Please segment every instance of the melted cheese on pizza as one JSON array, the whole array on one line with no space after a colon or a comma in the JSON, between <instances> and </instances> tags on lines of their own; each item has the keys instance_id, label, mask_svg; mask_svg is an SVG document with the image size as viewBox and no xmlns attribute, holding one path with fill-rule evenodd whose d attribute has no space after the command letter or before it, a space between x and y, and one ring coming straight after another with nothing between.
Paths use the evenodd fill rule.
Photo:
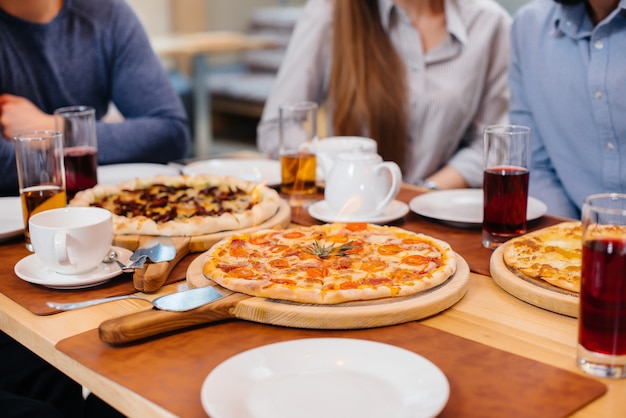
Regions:
<instances>
[{"instance_id":1,"label":"melted cheese on pizza","mask_svg":"<svg viewBox=\"0 0 626 418\"><path fill-rule=\"evenodd\" d=\"M253 195L239 189L224 185L202 184L191 185L187 184L176 185L152 184L142 188L130 189L124 189L115 194L105 196L91 204L95 206L99 206L107 209L119 216L128 217L144 216L157 222L166 222L176 219L183 219L198 216L218 216L225 213L240 213L251 208L256 202Z\"/></svg>"},{"instance_id":2,"label":"melted cheese on pizza","mask_svg":"<svg viewBox=\"0 0 626 418\"><path fill-rule=\"evenodd\" d=\"M545 281L555 286L569 290L579 292L580 284L582 257L582 227L580 222L565 222L556 225L532 232L508 241L505 245L504 252L504 258L505 264L514 271L531 278Z\"/></svg>"},{"instance_id":3,"label":"melted cheese on pizza","mask_svg":"<svg viewBox=\"0 0 626 418\"><path fill-rule=\"evenodd\" d=\"M259 233L234 235L213 247L203 271L206 276L225 287L247 294L306 303L337 303L349 300L362 300L411 295L440 284L453 274L456 268L454 256L448 244L423 235L392 227L383 227L366 224L329 224L325 225Z\"/></svg>"}]
</instances>

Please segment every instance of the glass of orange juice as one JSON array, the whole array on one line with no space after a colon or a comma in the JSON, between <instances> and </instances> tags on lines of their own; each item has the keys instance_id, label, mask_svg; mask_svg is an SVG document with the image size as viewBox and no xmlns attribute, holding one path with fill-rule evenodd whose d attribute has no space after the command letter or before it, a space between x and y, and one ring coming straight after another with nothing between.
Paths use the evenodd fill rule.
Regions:
<instances>
[{"instance_id":1,"label":"glass of orange juice","mask_svg":"<svg viewBox=\"0 0 626 418\"><path fill-rule=\"evenodd\" d=\"M58 131L31 131L16 135L14 138L19 188L23 212L25 231L26 247L33 252L29 232L29 220L32 215L49 209L66 207L66 191L63 152L63 134Z\"/></svg>"},{"instance_id":2,"label":"glass of orange juice","mask_svg":"<svg viewBox=\"0 0 626 418\"><path fill-rule=\"evenodd\" d=\"M317 111L318 107L316 103L307 101L286 103L279 107L279 153L281 165L281 192L289 197L302 198L310 197L316 193L316 157L310 145L317 134Z\"/></svg>"}]
</instances>

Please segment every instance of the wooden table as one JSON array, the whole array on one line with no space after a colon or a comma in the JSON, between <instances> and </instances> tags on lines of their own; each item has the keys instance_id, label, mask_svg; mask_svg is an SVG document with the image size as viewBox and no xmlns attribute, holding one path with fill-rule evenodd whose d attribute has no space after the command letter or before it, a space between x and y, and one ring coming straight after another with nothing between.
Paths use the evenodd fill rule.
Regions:
<instances>
[{"instance_id":1,"label":"wooden table","mask_svg":"<svg viewBox=\"0 0 626 418\"><path fill-rule=\"evenodd\" d=\"M433 317L420 321L422 324L512 353L582 375L575 366L575 351L578 320L537 308L519 300L499 288L491 278L485 275L472 273L467 294L461 301L446 311ZM131 416L174 416L171 412L165 410L122 385L99 374L56 349L55 344L65 338L97 328L103 320L128 313L146 309L147 304L141 301L125 300L76 311L44 316L36 316L4 295L0 293L0 328L8 334L125 414ZM626 379L618 380L598 379L608 386L608 393L578 411L574 416L587 417L626 416ZM4 255L23 251L21 242L1 245ZM399 225L423 222L417 215L410 213ZM172 284L160 290L155 296L175 291L182 285ZM409 199L416 191L406 187L402 195L403 200ZM194 255L186 259L187 265Z\"/></svg>"},{"instance_id":2,"label":"wooden table","mask_svg":"<svg viewBox=\"0 0 626 418\"><path fill-rule=\"evenodd\" d=\"M275 46L275 42L268 39L248 36L242 33L230 31L211 31L206 32L183 34L176 34L165 36L155 37L151 40L153 48L158 55L164 58L183 58L192 60L192 83L194 108L195 156L205 156L209 154L212 144L211 105L209 94L207 90L208 82L208 71L207 56L211 54L239 52L248 50L270 48Z\"/></svg>"}]
</instances>

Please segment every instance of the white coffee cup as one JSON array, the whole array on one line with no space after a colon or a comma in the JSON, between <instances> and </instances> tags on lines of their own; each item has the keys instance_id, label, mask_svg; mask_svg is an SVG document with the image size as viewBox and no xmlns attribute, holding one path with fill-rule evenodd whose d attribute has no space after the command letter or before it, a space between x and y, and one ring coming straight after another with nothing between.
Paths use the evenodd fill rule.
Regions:
<instances>
[{"instance_id":1,"label":"white coffee cup","mask_svg":"<svg viewBox=\"0 0 626 418\"><path fill-rule=\"evenodd\" d=\"M111 212L105 209L93 207L66 207L47 210L32 216L29 220L31 240L35 254L43 263L58 273L69 275L76 275L87 272L97 267L108 253L113 240L112 217Z\"/></svg>"},{"instance_id":2,"label":"white coffee cup","mask_svg":"<svg viewBox=\"0 0 626 418\"><path fill-rule=\"evenodd\" d=\"M340 153L336 156L335 161L326 182L325 193L325 200L332 211L336 214L348 217L363 218L378 216L384 209L398 194L402 183L402 175L399 166L394 162L389 161L383 162L382 157L374 153L352 152L354 153Z\"/></svg>"},{"instance_id":3,"label":"white coffee cup","mask_svg":"<svg viewBox=\"0 0 626 418\"><path fill-rule=\"evenodd\" d=\"M336 157L340 152L366 152L377 153L377 144L375 140L366 137L352 136L333 136L328 138L314 140L310 145L312 150L316 155L318 167L318 179L323 179L327 177L331 170Z\"/></svg>"}]
</instances>

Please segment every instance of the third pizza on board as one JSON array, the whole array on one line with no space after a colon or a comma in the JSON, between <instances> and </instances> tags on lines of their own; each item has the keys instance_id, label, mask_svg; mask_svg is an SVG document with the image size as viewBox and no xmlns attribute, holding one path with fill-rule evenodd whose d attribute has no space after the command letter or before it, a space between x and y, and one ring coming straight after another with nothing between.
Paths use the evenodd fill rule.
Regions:
<instances>
[{"instance_id":1,"label":"third pizza on board","mask_svg":"<svg viewBox=\"0 0 626 418\"><path fill-rule=\"evenodd\" d=\"M522 277L543 281L559 288L578 293L580 289L582 256L582 224L578 221L571 221L561 223L534 231L512 239L503 244L503 257L505 265L514 273Z\"/></svg>"},{"instance_id":2,"label":"third pizza on board","mask_svg":"<svg viewBox=\"0 0 626 418\"><path fill-rule=\"evenodd\" d=\"M204 276L231 290L255 296L313 304L335 304L349 301L366 300L414 295L442 284L456 272L456 257L449 244L425 235L390 226L382 226L365 223L334 223L281 230L272 230L235 234L214 245L207 253L207 259L203 267Z\"/></svg>"}]
</instances>

